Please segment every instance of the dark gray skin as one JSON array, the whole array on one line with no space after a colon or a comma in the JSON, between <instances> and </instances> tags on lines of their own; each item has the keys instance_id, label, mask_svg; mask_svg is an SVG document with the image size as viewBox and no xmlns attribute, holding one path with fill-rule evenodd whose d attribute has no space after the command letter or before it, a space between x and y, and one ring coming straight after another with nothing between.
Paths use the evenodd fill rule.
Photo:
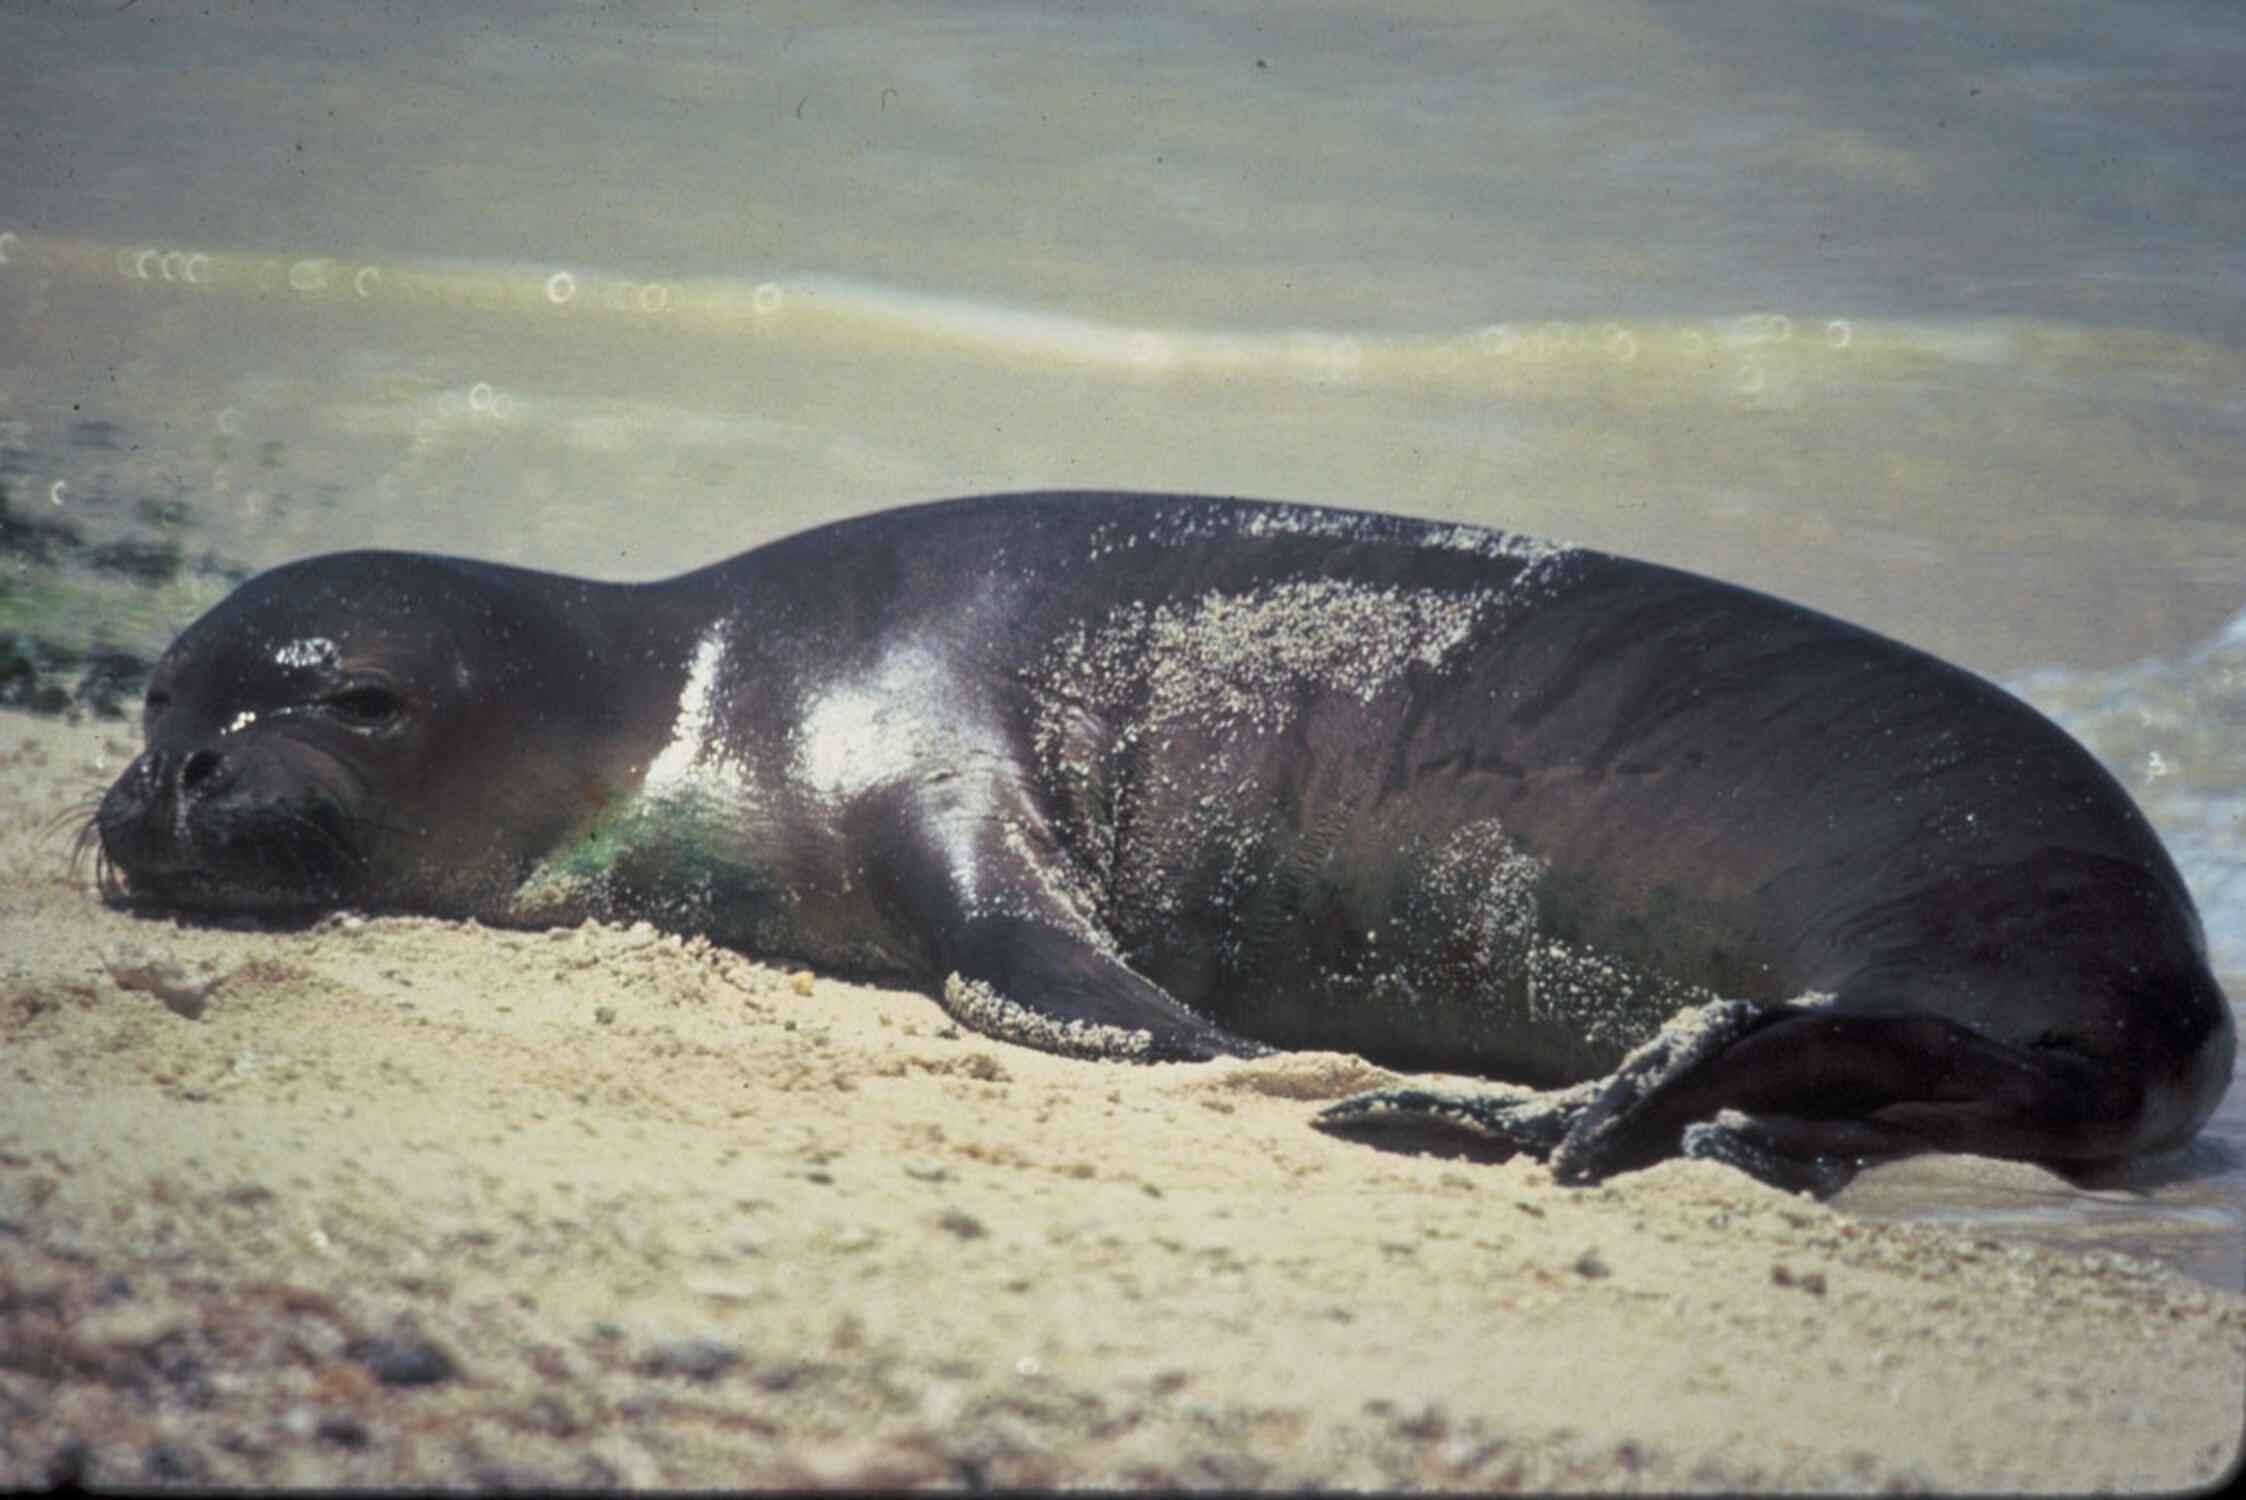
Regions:
<instances>
[{"instance_id":1,"label":"dark gray skin","mask_svg":"<svg viewBox=\"0 0 2246 1500\"><path fill-rule=\"evenodd\" d=\"M1651 564L1399 517L1205 498L1085 494L985 497L902 509L820 528L663 583L619 586L443 557L357 551L261 574L184 632L152 677L142 754L110 790L94 822L117 899L210 911L363 907L527 924L635 916L747 949L928 988L970 1026L1050 1050L1155 1061L1313 1047L1522 1084L1471 1097L1394 1090L1335 1105L1322 1122L1340 1130L1434 1118L1548 1157L1562 1180L1585 1181L1680 1153L1726 1160L1776 1184L1831 1190L1866 1161L1937 1148L2089 1167L2188 1141L2227 1087L2236 1039L2189 894L2126 792L2068 735L1997 687L1909 647L1769 596Z\"/></svg>"}]
</instances>

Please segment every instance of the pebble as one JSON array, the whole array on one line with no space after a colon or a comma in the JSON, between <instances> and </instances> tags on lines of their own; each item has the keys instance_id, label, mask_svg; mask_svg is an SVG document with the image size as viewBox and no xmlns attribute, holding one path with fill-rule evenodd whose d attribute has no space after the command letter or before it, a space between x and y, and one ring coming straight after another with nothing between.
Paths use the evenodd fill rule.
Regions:
<instances>
[{"instance_id":1,"label":"pebble","mask_svg":"<svg viewBox=\"0 0 2246 1500\"><path fill-rule=\"evenodd\" d=\"M1771 1277L1773 1284L1783 1287L1796 1287L1816 1295L1824 1295L1828 1289L1825 1275L1820 1271L1797 1273L1784 1263L1775 1263L1772 1268Z\"/></svg>"},{"instance_id":2,"label":"pebble","mask_svg":"<svg viewBox=\"0 0 2246 1500\"><path fill-rule=\"evenodd\" d=\"M193 1481L200 1477L201 1462L192 1450L170 1442L158 1441L143 1451L143 1474L147 1479L163 1482Z\"/></svg>"},{"instance_id":3,"label":"pebble","mask_svg":"<svg viewBox=\"0 0 2246 1500\"><path fill-rule=\"evenodd\" d=\"M426 1340L371 1338L354 1343L347 1352L367 1368L384 1384L394 1386L413 1386L437 1384L452 1378L457 1372L454 1362L444 1350Z\"/></svg>"},{"instance_id":4,"label":"pebble","mask_svg":"<svg viewBox=\"0 0 2246 1500\"><path fill-rule=\"evenodd\" d=\"M317 1437L341 1447L356 1449L365 1447L369 1440L369 1431L365 1424L355 1417L345 1414L332 1414L319 1419L316 1428Z\"/></svg>"},{"instance_id":5,"label":"pebble","mask_svg":"<svg viewBox=\"0 0 2246 1500\"><path fill-rule=\"evenodd\" d=\"M962 1239L980 1238L988 1232L980 1220L961 1210L954 1208L945 1211L938 1220L939 1227Z\"/></svg>"},{"instance_id":6,"label":"pebble","mask_svg":"<svg viewBox=\"0 0 2246 1500\"><path fill-rule=\"evenodd\" d=\"M689 1336L662 1340L653 1345L641 1368L648 1374L677 1374L700 1380L710 1380L741 1359L740 1351L727 1343L708 1338Z\"/></svg>"},{"instance_id":7,"label":"pebble","mask_svg":"<svg viewBox=\"0 0 2246 1500\"><path fill-rule=\"evenodd\" d=\"M226 977L206 965L192 968L178 959L151 955L129 946L104 954L104 964L111 978L120 988L153 994L170 1010L186 1019L197 1020L207 1011L209 999Z\"/></svg>"}]
</instances>

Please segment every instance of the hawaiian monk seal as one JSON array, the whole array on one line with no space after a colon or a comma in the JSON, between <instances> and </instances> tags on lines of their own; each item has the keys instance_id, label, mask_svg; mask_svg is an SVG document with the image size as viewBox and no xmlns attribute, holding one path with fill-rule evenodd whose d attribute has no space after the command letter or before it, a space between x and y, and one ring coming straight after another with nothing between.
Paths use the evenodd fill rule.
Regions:
<instances>
[{"instance_id":1,"label":"hawaiian monk seal","mask_svg":"<svg viewBox=\"0 0 2246 1500\"><path fill-rule=\"evenodd\" d=\"M185 631L152 674L140 754L93 820L113 898L201 910L359 906L526 924L637 917L743 948L927 987L971 1027L1055 1052L1156 1060L1320 1047L1511 1082L1474 1098L1392 1090L1333 1106L1330 1125L1436 1116L1549 1158L1562 1180L1583 1181L1680 1152L1725 1160L1779 1184L1832 1189L1864 1161L1936 1147L2082 1166L2182 1144L2212 1112L2230 1077L2235 1031L2185 885L2138 808L2086 751L2035 711L1961 668L1806 608L1677 570L1471 527L1297 505L1111 493L982 497L896 510L813 529L663 583L616 585L437 556L357 551L288 564L253 579Z\"/></svg>"}]
</instances>

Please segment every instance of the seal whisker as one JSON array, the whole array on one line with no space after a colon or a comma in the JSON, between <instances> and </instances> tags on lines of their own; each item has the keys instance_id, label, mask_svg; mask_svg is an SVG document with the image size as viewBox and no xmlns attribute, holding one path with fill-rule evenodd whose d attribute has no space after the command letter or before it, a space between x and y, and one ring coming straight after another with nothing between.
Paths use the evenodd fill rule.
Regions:
<instances>
[{"instance_id":1,"label":"seal whisker","mask_svg":"<svg viewBox=\"0 0 2246 1500\"><path fill-rule=\"evenodd\" d=\"M51 837L68 830L72 832L74 843L80 843L97 831L98 816L103 798L101 791L95 791L75 799L40 820L39 827L42 835Z\"/></svg>"},{"instance_id":2,"label":"seal whisker","mask_svg":"<svg viewBox=\"0 0 2246 1500\"><path fill-rule=\"evenodd\" d=\"M97 819L89 814L74 836L69 864L70 876L74 881L80 879L87 855L91 852L94 862L94 885L107 901L121 899L125 892L125 882L100 839Z\"/></svg>"},{"instance_id":3,"label":"seal whisker","mask_svg":"<svg viewBox=\"0 0 2246 1500\"><path fill-rule=\"evenodd\" d=\"M102 797L97 793L77 800L45 821L43 831L50 836L60 835L67 827L70 832L70 851L67 868L73 882L80 879L89 852L95 859L95 887L107 898L113 895L113 886L121 886L121 879L112 868L101 835L101 817Z\"/></svg>"}]
</instances>

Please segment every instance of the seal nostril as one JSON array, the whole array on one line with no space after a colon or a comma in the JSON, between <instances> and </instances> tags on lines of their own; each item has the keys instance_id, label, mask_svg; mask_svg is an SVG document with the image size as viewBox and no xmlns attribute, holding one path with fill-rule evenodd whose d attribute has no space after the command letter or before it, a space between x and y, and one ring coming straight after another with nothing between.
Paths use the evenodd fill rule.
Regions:
<instances>
[{"instance_id":1,"label":"seal nostril","mask_svg":"<svg viewBox=\"0 0 2246 1500\"><path fill-rule=\"evenodd\" d=\"M223 762L217 751L199 750L188 755L182 763L178 775L178 785L182 791L194 791L215 777Z\"/></svg>"}]
</instances>

